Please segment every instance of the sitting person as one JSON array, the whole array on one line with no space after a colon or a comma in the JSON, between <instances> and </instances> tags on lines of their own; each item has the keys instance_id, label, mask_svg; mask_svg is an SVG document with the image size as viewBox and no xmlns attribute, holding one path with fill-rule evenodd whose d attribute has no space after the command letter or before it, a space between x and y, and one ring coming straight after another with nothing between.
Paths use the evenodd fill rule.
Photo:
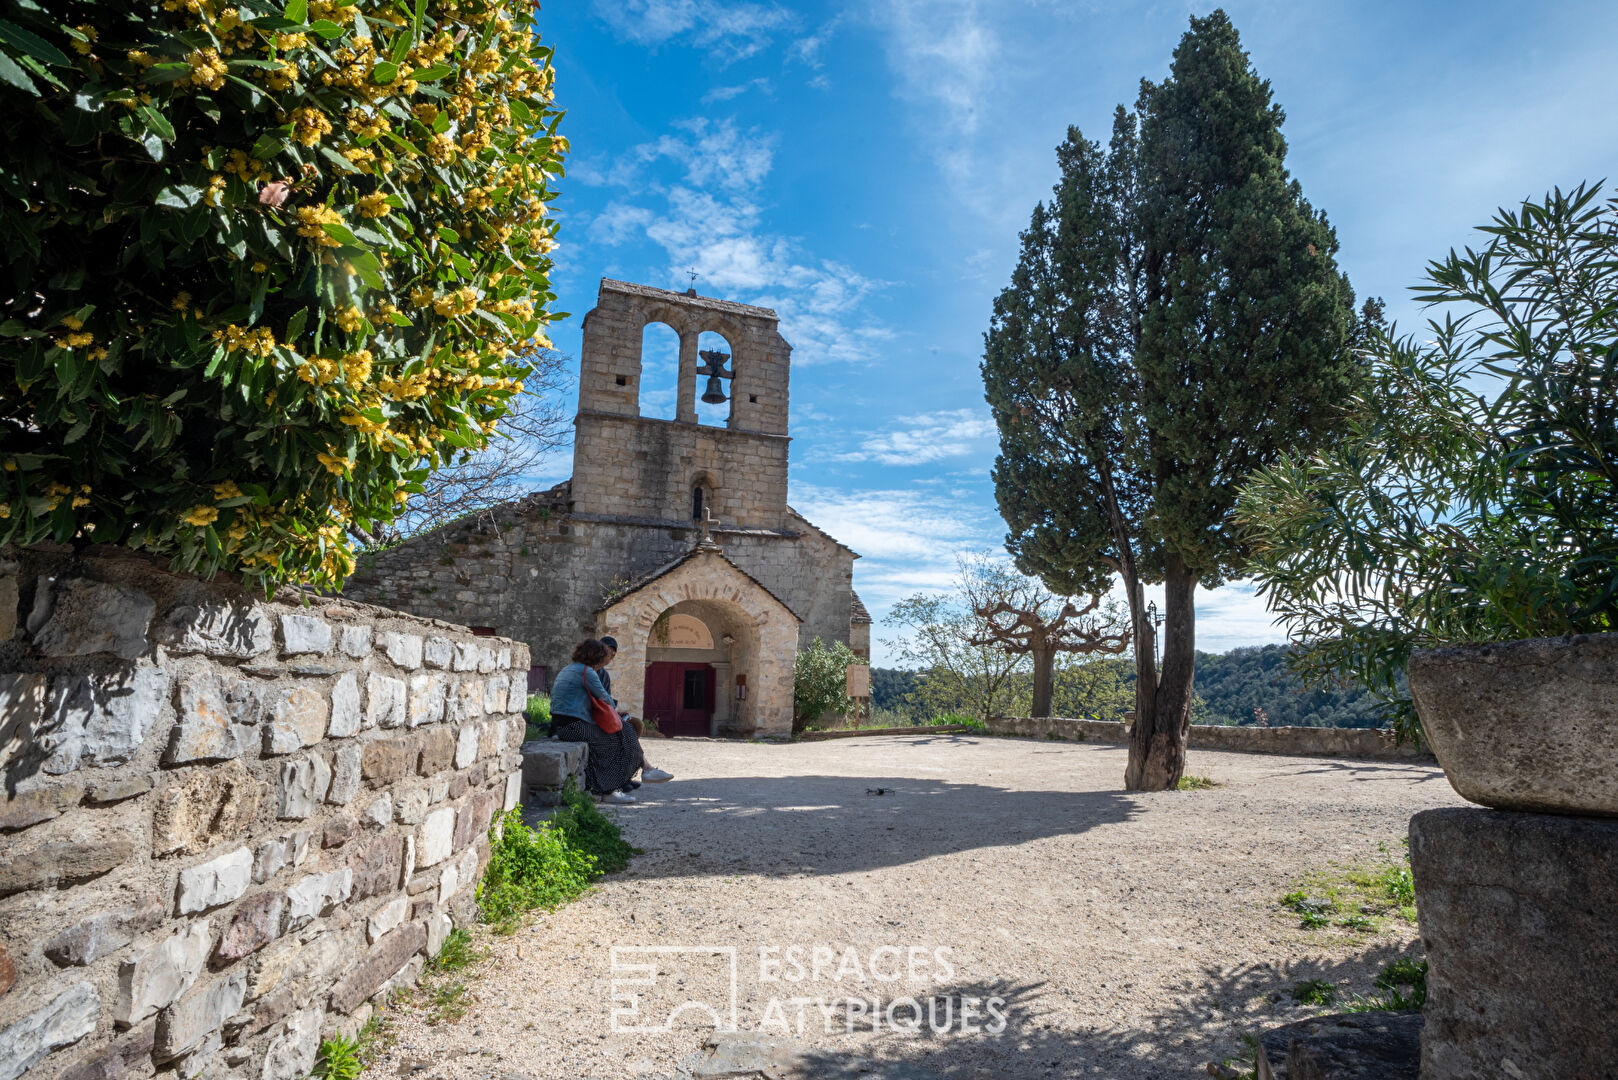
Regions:
<instances>
[{"instance_id":1,"label":"sitting person","mask_svg":"<svg viewBox=\"0 0 1618 1080\"><path fill-rule=\"evenodd\" d=\"M583 742L588 746L585 781L586 790L605 801L618 804L635 803L637 798L624 789L638 770L645 782L662 782L672 779L672 774L654 768L646 761L634 729L625 723L617 732L605 732L591 718L591 698L611 704L613 700L600 679L597 668L605 662L608 654L605 646L597 639L586 639L574 649L571 662L556 675L551 692L551 734L561 740Z\"/></svg>"},{"instance_id":2,"label":"sitting person","mask_svg":"<svg viewBox=\"0 0 1618 1080\"><path fill-rule=\"evenodd\" d=\"M604 635L599 640L607 649L606 659L596 669L599 677L610 698L612 695L612 686L611 675L607 668L615 657L619 648L615 637ZM637 737L645 738L645 726L642 720L620 710L624 722L634 728ZM617 703L614 697L613 702L616 708ZM637 783L631 787L639 787Z\"/></svg>"}]
</instances>

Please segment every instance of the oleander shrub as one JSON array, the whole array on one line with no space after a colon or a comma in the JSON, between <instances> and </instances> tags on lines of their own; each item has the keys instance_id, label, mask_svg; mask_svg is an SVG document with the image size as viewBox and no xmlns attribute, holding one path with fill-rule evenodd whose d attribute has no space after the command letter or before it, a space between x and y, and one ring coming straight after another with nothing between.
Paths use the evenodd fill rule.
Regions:
<instances>
[{"instance_id":1,"label":"oleander shrub","mask_svg":"<svg viewBox=\"0 0 1618 1080\"><path fill-rule=\"evenodd\" d=\"M353 566L347 529L389 522L435 467L487 444L545 336L554 227L547 214L567 142L557 135L550 48L541 45L523 0L86 0L0 0L0 244L0 543L107 541L169 556L180 571L235 571L266 589L283 580L335 586Z\"/></svg>"}]
</instances>

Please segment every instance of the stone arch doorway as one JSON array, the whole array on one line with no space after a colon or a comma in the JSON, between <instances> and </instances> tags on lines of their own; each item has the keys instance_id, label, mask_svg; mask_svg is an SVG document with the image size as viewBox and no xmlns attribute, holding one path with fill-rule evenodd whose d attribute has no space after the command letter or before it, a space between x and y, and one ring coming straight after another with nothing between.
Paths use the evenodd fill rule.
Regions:
<instances>
[{"instance_id":1,"label":"stone arch doorway","mask_svg":"<svg viewBox=\"0 0 1618 1080\"><path fill-rule=\"evenodd\" d=\"M619 641L619 652L613 666L614 690L622 707L636 716L652 715L650 704L671 717L675 735L743 736L791 733L792 681L800 619L785 604L729 560L717 545L705 541L668 566L636 584L597 612L598 633L610 634Z\"/></svg>"},{"instance_id":2,"label":"stone arch doorway","mask_svg":"<svg viewBox=\"0 0 1618 1080\"><path fill-rule=\"evenodd\" d=\"M660 733L671 737L688 736L710 737L734 727L734 718L746 700L745 688L748 671L757 653L757 630L737 606L712 600L683 600L661 613L653 622L647 636L643 717L655 723Z\"/></svg>"}]
</instances>

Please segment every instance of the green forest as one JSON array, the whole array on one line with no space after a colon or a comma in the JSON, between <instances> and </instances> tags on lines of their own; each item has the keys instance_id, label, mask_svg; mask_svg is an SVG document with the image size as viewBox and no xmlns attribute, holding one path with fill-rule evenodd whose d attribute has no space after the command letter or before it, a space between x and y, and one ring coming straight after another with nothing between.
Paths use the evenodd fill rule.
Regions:
<instances>
[{"instance_id":1,"label":"green forest","mask_svg":"<svg viewBox=\"0 0 1618 1080\"><path fill-rule=\"evenodd\" d=\"M1291 646L1269 645L1236 649L1224 654L1196 653L1194 722L1204 724L1366 728L1384 726L1379 703L1357 686L1308 688L1287 669ZM1106 658L1059 668L1054 701L1056 715L1118 720L1134 705L1134 662L1127 658ZM876 710L915 721L932 718L926 714L936 711L921 693L927 673L897 668L872 668L872 703Z\"/></svg>"}]
</instances>

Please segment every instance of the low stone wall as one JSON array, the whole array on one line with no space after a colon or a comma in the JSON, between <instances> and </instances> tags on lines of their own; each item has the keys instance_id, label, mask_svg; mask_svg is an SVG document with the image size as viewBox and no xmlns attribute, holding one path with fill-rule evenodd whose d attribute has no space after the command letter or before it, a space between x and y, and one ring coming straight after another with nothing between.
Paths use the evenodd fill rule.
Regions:
<instances>
[{"instance_id":1,"label":"low stone wall","mask_svg":"<svg viewBox=\"0 0 1618 1080\"><path fill-rule=\"evenodd\" d=\"M1433 761L1429 753L1413 744L1396 745L1392 731L1377 729L1192 725L1188 738L1189 748L1321 757ZM1126 726L1117 722L1061 718L996 717L987 722L990 734L1127 744L1129 736Z\"/></svg>"},{"instance_id":2,"label":"low stone wall","mask_svg":"<svg viewBox=\"0 0 1618 1080\"><path fill-rule=\"evenodd\" d=\"M125 551L0 550L0 1075L0 1080L83 1080L126 1075L295 1080L308 1076L321 1036L358 1027L386 988L411 981L453 926L475 917L474 885L487 861L489 823L517 801L528 651L523 645L369 606L284 592L271 601L247 597L227 582L204 583Z\"/></svg>"}]
</instances>

